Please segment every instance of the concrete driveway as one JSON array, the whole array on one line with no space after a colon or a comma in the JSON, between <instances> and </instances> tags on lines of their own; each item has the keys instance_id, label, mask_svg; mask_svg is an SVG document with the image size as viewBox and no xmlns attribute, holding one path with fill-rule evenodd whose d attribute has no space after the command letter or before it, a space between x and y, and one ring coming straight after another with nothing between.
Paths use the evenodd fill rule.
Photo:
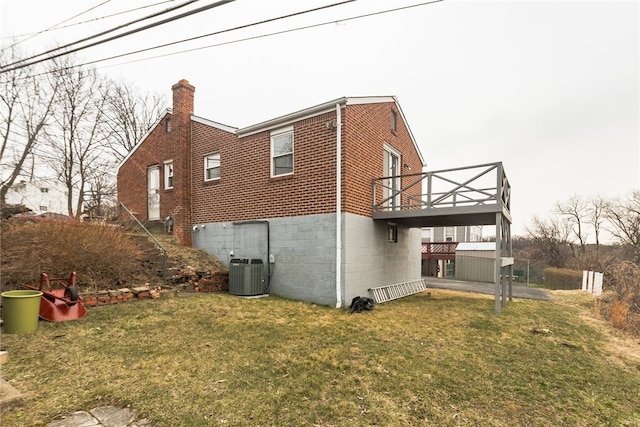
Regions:
<instances>
[{"instance_id":1,"label":"concrete driveway","mask_svg":"<svg viewBox=\"0 0 640 427\"><path fill-rule=\"evenodd\" d=\"M422 278L425 284L430 288L445 289L484 294L495 295L495 283L472 282L422 276ZM529 287L514 283L512 288L513 292L512 294L514 298L519 298L541 300L553 300L548 294L546 290L538 288ZM507 287L507 297L508 295L508 285Z\"/></svg>"}]
</instances>

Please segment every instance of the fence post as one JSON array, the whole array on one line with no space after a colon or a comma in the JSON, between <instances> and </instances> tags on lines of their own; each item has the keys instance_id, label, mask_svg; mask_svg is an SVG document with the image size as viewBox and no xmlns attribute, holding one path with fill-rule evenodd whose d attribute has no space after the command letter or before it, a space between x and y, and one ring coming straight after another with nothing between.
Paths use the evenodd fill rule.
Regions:
<instances>
[{"instance_id":1,"label":"fence post","mask_svg":"<svg viewBox=\"0 0 640 427\"><path fill-rule=\"evenodd\" d=\"M600 297L602 293L603 277L603 273L595 272L594 275L594 288L593 292L596 297Z\"/></svg>"}]
</instances>

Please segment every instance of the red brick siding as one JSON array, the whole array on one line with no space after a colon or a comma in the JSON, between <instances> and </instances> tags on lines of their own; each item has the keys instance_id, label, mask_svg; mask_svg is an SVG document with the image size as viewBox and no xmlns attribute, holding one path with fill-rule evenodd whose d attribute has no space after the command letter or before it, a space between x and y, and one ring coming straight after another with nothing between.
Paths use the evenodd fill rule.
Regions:
<instances>
[{"instance_id":1,"label":"red brick siding","mask_svg":"<svg viewBox=\"0 0 640 427\"><path fill-rule=\"evenodd\" d=\"M193 194L194 198L193 215L194 223L226 221L237 221L335 212L335 131L327 128L326 124L335 118L335 113L329 113L294 123L294 174L271 179L270 166L270 131L263 132L236 140L232 135L197 123L193 124L193 158L192 162L194 174ZM221 167L220 180L204 183L204 154L220 151Z\"/></svg>"},{"instance_id":2,"label":"red brick siding","mask_svg":"<svg viewBox=\"0 0 640 427\"><path fill-rule=\"evenodd\" d=\"M159 164L161 172L161 218L175 213L175 232L185 244L191 245L191 226L198 223L251 220L278 217L330 213L335 212L335 189L336 131L327 127L327 123L336 119L334 111L294 123L294 174L272 178L270 172L270 132L266 131L238 139L235 134L189 119L193 108L193 88L184 80L174 86L174 114L166 116L172 120L170 133L166 133L164 119L121 167L118 174L118 197L143 220L147 219L147 167ZM372 180L385 175L383 168L383 147L386 142L402 155L401 164L409 164L411 171L401 168L403 173L421 173L422 165L406 127L398 114L397 131L391 132L391 110L398 110L394 103L350 105L343 109L342 150L342 211L371 217L372 201ZM221 162L220 180L204 182L204 155L219 151ZM164 190L163 162L170 159L174 160L174 190ZM412 193L419 196L422 187L417 186ZM403 185L416 178L403 178Z\"/></svg>"},{"instance_id":3,"label":"red brick siding","mask_svg":"<svg viewBox=\"0 0 640 427\"><path fill-rule=\"evenodd\" d=\"M420 173L422 169L422 163L395 103L381 103L377 104L347 105L345 119L343 158L343 211L365 216L372 216L372 182L374 178L382 177L387 175L383 165L383 151L385 142L401 154L401 168L402 174L413 173ZM391 110L398 112L396 133L391 131ZM402 178L401 186L405 186L417 178ZM412 189L411 194L418 196L421 192L421 186L419 185ZM410 165L410 170L404 169L403 164ZM403 198L402 203L407 203ZM379 190L377 194L382 195Z\"/></svg>"},{"instance_id":4,"label":"red brick siding","mask_svg":"<svg viewBox=\"0 0 640 427\"><path fill-rule=\"evenodd\" d=\"M160 214L161 218L167 217L177 204L174 191L164 189L164 161L175 159L176 142L173 133L166 133L165 128L166 120L173 117L168 113L165 117L138 148L120 168L118 172L117 183L118 198L128 209L137 214L138 218L142 221L148 220L147 189L147 171L150 166L156 165L160 166ZM174 166L174 181L179 179Z\"/></svg>"},{"instance_id":5,"label":"red brick siding","mask_svg":"<svg viewBox=\"0 0 640 427\"><path fill-rule=\"evenodd\" d=\"M143 221L148 220L147 195L147 171L149 166L160 165L160 217L165 219L170 213L174 213L174 232L185 245L191 245L191 162L189 153L191 149L191 116L194 106L194 88L184 79L173 86L173 113L167 115L120 168L118 172L118 199L134 212L138 214L138 218ZM173 189L165 190L164 161L173 160L174 178ZM170 133L166 131L166 119L171 119Z\"/></svg>"}]
</instances>

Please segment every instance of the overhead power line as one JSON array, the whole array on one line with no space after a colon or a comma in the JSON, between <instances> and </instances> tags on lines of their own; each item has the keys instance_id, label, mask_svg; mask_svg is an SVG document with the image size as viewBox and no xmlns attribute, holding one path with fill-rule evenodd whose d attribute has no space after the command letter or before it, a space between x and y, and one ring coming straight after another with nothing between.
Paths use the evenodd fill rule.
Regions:
<instances>
[{"instance_id":1,"label":"overhead power line","mask_svg":"<svg viewBox=\"0 0 640 427\"><path fill-rule=\"evenodd\" d=\"M236 0L222 0L207 6L206 6L151 24L122 34L68 51L45 58L17 65L20 61L15 62L0 69L0 74L22 68L59 57L109 41L128 35L188 16L193 14L229 3ZM169 45L180 43L218 34L261 24L320 10L352 2L357 0L346 0L341 2L323 6L305 11L291 14L237 27L230 29L217 32L208 35L195 37L178 42L170 43ZM27 59L29 59L44 55L41 54ZM51 50L56 51L66 46ZM76 41L74 44L80 43Z\"/></svg>"},{"instance_id":2,"label":"overhead power line","mask_svg":"<svg viewBox=\"0 0 640 427\"><path fill-rule=\"evenodd\" d=\"M163 0L163 1L134 8L106 15L101 16L83 21L81 21L62 26L62 24L91 10L96 8L97 6L84 12L61 22L53 26L41 31L3 37L0 39L7 39L17 37L35 36L47 32L64 29L97 21L129 13L175 1L176 0ZM98 6L107 3L105 2ZM26 39L19 42L27 40Z\"/></svg>"},{"instance_id":3,"label":"overhead power line","mask_svg":"<svg viewBox=\"0 0 640 427\"><path fill-rule=\"evenodd\" d=\"M112 66L122 65L186 53L216 47L283 34L329 25L341 22L345 22L399 11L428 5L445 1L446 0L432 0L422 3L379 11L345 18L337 19L290 29L273 32L204 46L143 58L115 64ZM169 43L116 55L88 62L70 67L69 68L81 67L119 58L162 48L198 39L254 26L317 10L316 8L310 10L257 22L212 33ZM328 7L338 5L343 3L339 3Z\"/></svg>"},{"instance_id":4,"label":"overhead power line","mask_svg":"<svg viewBox=\"0 0 640 427\"><path fill-rule=\"evenodd\" d=\"M129 22L107 30L68 44L54 48L44 52L25 58L19 60L9 64L4 65L0 72L5 71L11 71L29 66L47 60L72 53L85 48L108 41L113 39L113 38L105 40L99 43L95 43L85 47L78 48L46 58L25 63L24 62L58 51L63 49L113 32L125 27L165 14L189 5L198 1L199 0L190 0L176 6ZM126 33L119 36L120 37L128 34ZM5 68L13 67L9 69ZM21 63L21 65L16 65Z\"/></svg>"},{"instance_id":5,"label":"overhead power line","mask_svg":"<svg viewBox=\"0 0 640 427\"><path fill-rule=\"evenodd\" d=\"M63 56L132 34L179 19L235 1L236 0L220 0L214 3L150 24L83 46L62 52L45 58L24 63L26 61L40 57L104 35L111 33L120 29L173 11L199 1L200 0L191 0L176 6L121 25L116 27L71 43L66 44L30 57L22 59L13 63L4 65L0 72L11 71Z\"/></svg>"},{"instance_id":6,"label":"overhead power line","mask_svg":"<svg viewBox=\"0 0 640 427\"><path fill-rule=\"evenodd\" d=\"M164 44L152 47L117 55L107 58L87 63L87 64L91 64L134 54L162 48L208 37L251 27L284 19L309 13L337 6L356 1L357 0L346 0L341 2L310 9L260 21L210 33ZM243 40L253 39L258 37L251 37ZM197 49L191 49L186 51L199 50ZM222 43L225 44L229 44L234 42ZM334 19L331 23L336 22ZM444 0L436 0L440 2ZM282 33L281 31L276 34Z\"/></svg>"},{"instance_id":7,"label":"overhead power line","mask_svg":"<svg viewBox=\"0 0 640 427\"><path fill-rule=\"evenodd\" d=\"M332 24L365 18L428 5L445 1L443 0L432 0L426 2L395 8L327 21L320 23L244 38L180 51L144 58L129 61L111 65L109 66L116 66L170 56L226 45L293 32L319 27ZM357 0L349 0L343 2L279 17L240 26L208 34L156 46L86 62L59 69L57 70L66 70L85 66L149 51L198 39L258 25L264 23L271 22L293 16L308 13L319 9L331 7L351 2ZM51 72L44 72L33 76L45 75ZM4 70L0 70L0 75L3 71Z\"/></svg>"},{"instance_id":8,"label":"overhead power line","mask_svg":"<svg viewBox=\"0 0 640 427\"><path fill-rule=\"evenodd\" d=\"M66 19L52 26L38 32L34 33L30 36L11 45L10 47L13 47L34 37L45 32L55 28L62 24L67 22L75 18L83 15L105 4L110 2L112 0L106 0L101 3L86 10L73 16Z\"/></svg>"}]
</instances>

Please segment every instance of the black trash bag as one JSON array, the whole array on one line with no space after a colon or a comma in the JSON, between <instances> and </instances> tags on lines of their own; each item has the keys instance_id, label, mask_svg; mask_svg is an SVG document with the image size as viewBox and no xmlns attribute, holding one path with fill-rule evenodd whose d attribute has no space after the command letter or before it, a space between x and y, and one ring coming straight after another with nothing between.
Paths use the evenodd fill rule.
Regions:
<instances>
[{"instance_id":1,"label":"black trash bag","mask_svg":"<svg viewBox=\"0 0 640 427\"><path fill-rule=\"evenodd\" d=\"M370 311L374 309L374 300L370 298L357 296L358 297L353 298L351 305L351 313L359 313L364 310Z\"/></svg>"}]
</instances>

